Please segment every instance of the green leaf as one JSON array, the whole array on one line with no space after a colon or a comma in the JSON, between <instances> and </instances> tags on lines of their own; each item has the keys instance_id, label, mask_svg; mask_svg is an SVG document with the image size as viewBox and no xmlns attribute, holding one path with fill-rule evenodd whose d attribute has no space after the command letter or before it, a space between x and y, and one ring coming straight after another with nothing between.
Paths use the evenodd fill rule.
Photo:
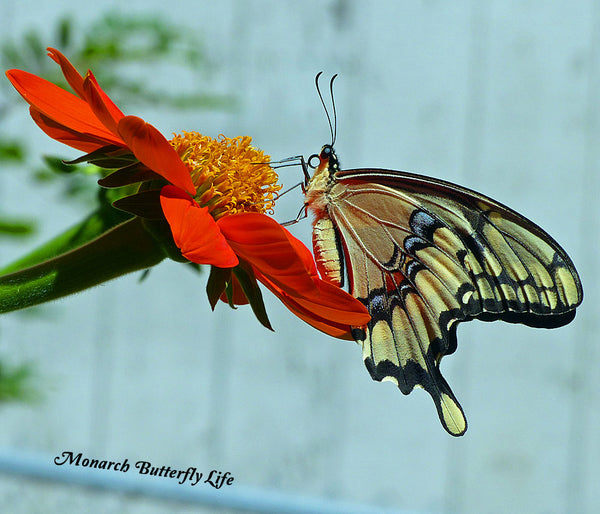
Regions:
<instances>
[{"instance_id":1,"label":"green leaf","mask_svg":"<svg viewBox=\"0 0 600 514\"><path fill-rule=\"evenodd\" d=\"M57 299L92 287L128 273L145 269L156 265L166 257L162 247L145 228L141 219L133 218L103 234L89 243L41 263L0 277L0 313L10 312Z\"/></svg>"},{"instance_id":2,"label":"green leaf","mask_svg":"<svg viewBox=\"0 0 600 514\"><path fill-rule=\"evenodd\" d=\"M118 169L105 177L98 180L99 185L106 188L114 188L137 183L149 180L161 179L162 177L140 163L135 163L128 166Z\"/></svg>"},{"instance_id":3,"label":"green leaf","mask_svg":"<svg viewBox=\"0 0 600 514\"><path fill-rule=\"evenodd\" d=\"M148 219L155 220L165 219L160 202L160 190L148 190L146 191L142 191L133 195L121 198L113 203L114 208Z\"/></svg>"},{"instance_id":4,"label":"green leaf","mask_svg":"<svg viewBox=\"0 0 600 514\"><path fill-rule=\"evenodd\" d=\"M234 282L230 281L226 283L225 292L226 297L229 307L235 310L237 307L234 302L233 295L233 283Z\"/></svg>"},{"instance_id":5,"label":"green leaf","mask_svg":"<svg viewBox=\"0 0 600 514\"><path fill-rule=\"evenodd\" d=\"M246 296L255 315L260 323L273 332L273 329L268 318L261 292L251 267L241 263L237 267L233 268L233 272L241 286L243 291Z\"/></svg>"},{"instance_id":6,"label":"green leaf","mask_svg":"<svg viewBox=\"0 0 600 514\"><path fill-rule=\"evenodd\" d=\"M210 267L210 272L206 287L207 294L211 308L214 311L216 305L220 297L225 290L227 286L231 281L231 269L220 268L213 266Z\"/></svg>"}]
</instances>

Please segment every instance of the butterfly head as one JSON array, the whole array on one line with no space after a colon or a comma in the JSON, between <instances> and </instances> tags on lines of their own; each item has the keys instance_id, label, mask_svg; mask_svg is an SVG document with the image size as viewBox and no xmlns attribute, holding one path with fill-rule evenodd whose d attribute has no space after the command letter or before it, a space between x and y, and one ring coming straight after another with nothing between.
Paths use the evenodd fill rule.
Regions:
<instances>
[{"instance_id":1,"label":"butterfly head","mask_svg":"<svg viewBox=\"0 0 600 514\"><path fill-rule=\"evenodd\" d=\"M319 154L313 154L308 161L309 166L315 170L313 175L320 175L325 173L331 178L339 169L339 161L332 144L325 144L322 148Z\"/></svg>"}]
</instances>

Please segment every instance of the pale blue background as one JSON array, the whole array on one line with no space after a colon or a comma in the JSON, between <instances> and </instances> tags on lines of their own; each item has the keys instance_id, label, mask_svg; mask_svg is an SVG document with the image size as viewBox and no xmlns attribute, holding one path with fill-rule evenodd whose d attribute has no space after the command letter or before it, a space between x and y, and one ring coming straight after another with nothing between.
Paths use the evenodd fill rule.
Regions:
<instances>
[{"instance_id":1,"label":"pale blue background","mask_svg":"<svg viewBox=\"0 0 600 514\"><path fill-rule=\"evenodd\" d=\"M459 351L444 360L443 371L466 411L470 426L465 438L453 439L441 429L430 397L418 391L405 398L393 385L371 382L355 343L337 341L306 327L266 292L267 305L276 333L265 331L245 308L234 312L221 305L211 314L204 292L205 279L174 263L160 264L141 285L133 275L46 307L40 317L17 313L0 318L0 354L4 360L36 362L46 398L39 404L0 407L0 452L33 452L49 462L55 454L68 449L103 458L145 460L162 465L231 470L237 487L247 486L289 494L420 512L592 513L600 510L598 295L600 130L600 2L447 1L381 2L343 1L98 1L87 3L1 0L0 31L17 37L25 27L38 28L42 39L58 16L68 12L84 25L111 7L127 13L156 13L196 29L217 67L210 84L188 84L239 95L239 111L186 116L161 110L122 108L155 124L165 134L184 129L231 136L247 134L273 158L315 153L330 135L312 83L316 72L337 73L338 151L343 167L388 167L424 173L476 189L512 206L550 232L572 256L584 283L586 301L571 325L551 332L507 324L475 322L459 327ZM32 480L0 473L0 497L10 512L198 512L200 507ZM41 239L61 231L81 216L81 208L61 204L58 189L38 195L33 185L6 171L0 172L0 202L12 212L44 216ZM47 138L30 122L25 105L12 119L11 131L30 137L39 151L77 155ZM275 214L281 222L294 217L302 201L299 191L283 199ZM2 263L25 249L3 243L0 249ZM291 230L309 244L310 223L306 220ZM300 171L291 167L282 173L288 186L300 180ZM181 85L182 79L155 75L148 69L149 79Z\"/></svg>"}]
</instances>

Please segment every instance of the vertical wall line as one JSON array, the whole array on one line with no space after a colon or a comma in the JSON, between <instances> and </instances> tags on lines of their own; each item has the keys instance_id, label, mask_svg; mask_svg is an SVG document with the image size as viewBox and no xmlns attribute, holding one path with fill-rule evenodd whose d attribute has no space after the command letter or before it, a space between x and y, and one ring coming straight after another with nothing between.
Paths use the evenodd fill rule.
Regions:
<instances>
[{"instance_id":1,"label":"vertical wall line","mask_svg":"<svg viewBox=\"0 0 600 514\"><path fill-rule=\"evenodd\" d=\"M113 290L104 289L98 293L95 299L95 309L90 315L90 322L93 315L95 325L91 343L93 359L91 372L90 393L91 408L90 413L90 446L101 455L107 454L108 448L108 429L110 425L111 415L114 409L113 398L113 392L116 388L115 375L112 371L115 366L115 331L113 323L116 318L116 311L120 306L121 301L117 292L119 287L114 282L111 286Z\"/></svg>"},{"instance_id":2,"label":"vertical wall line","mask_svg":"<svg viewBox=\"0 0 600 514\"><path fill-rule=\"evenodd\" d=\"M490 2L480 2L473 0L471 10L469 49L469 59L467 73L467 93L465 115L465 125L464 129L462 174L466 180L480 175L482 164L482 151L484 139L485 117L487 97L487 75L489 56L489 36L491 11Z\"/></svg>"},{"instance_id":3,"label":"vertical wall line","mask_svg":"<svg viewBox=\"0 0 600 514\"><path fill-rule=\"evenodd\" d=\"M15 8L13 2L2 2L0 5L0 32L3 41L5 41L8 34L12 34L10 28L14 19L14 12ZM9 108L9 101L3 97L3 91L10 93L9 89L6 85L6 78L4 74L4 70L2 70L2 74L0 76L4 83L0 89L0 123L4 122L3 118L8 114ZM5 180L1 180L4 175L0 174L0 205L6 206L6 199L5 201L4 184Z\"/></svg>"},{"instance_id":4,"label":"vertical wall line","mask_svg":"<svg viewBox=\"0 0 600 514\"><path fill-rule=\"evenodd\" d=\"M232 364L235 360L233 356L236 350L237 342L242 337L239 331L239 324L233 321L234 315L225 304L220 304L211 315L210 330L206 330L209 336L202 344L211 345L209 385L207 407L208 426L207 441L207 457L211 466L224 462L226 457L228 443L227 438L229 433L228 428L230 421L232 405L231 397L232 393Z\"/></svg>"},{"instance_id":5,"label":"vertical wall line","mask_svg":"<svg viewBox=\"0 0 600 514\"><path fill-rule=\"evenodd\" d=\"M208 395L206 403L207 428L204 434L206 442L206 456L210 465L218 465L230 457L227 453L231 431L229 430L234 406L234 386L236 361L235 356L239 345L245 341L238 316L243 317L242 312L235 313L227 305L219 301L214 310L207 316L206 337L202 344L207 346L207 354L210 361L208 384ZM227 82L226 86L228 91L243 91L249 87L247 83L248 71L248 59L253 57L244 50L251 47L251 25L254 18L252 8L241 0L234 0L231 7L230 32L222 37L227 46L223 54L227 63L222 72ZM223 131L231 130L230 119L236 120L243 126L245 121L246 111L245 107L233 117L226 121L226 125ZM207 265L204 272L210 272ZM232 129L238 131L237 125Z\"/></svg>"},{"instance_id":6,"label":"vertical wall line","mask_svg":"<svg viewBox=\"0 0 600 514\"><path fill-rule=\"evenodd\" d=\"M488 83L489 40L491 9L491 2L482 2L473 0L471 4L469 26L467 74L466 81L465 115L464 122L462 152L462 176L465 183L469 183L471 178L479 175L481 171ZM467 484L467 467L468 457L465 453L467 446L453 439L448 444L444 498L444 510L450 512L463 512L466 506ZM472 364L464 353L455 365L456 376L456 389L461 391L461 400L467 400L472 378L470 371Z\"/></svg>"},{"instance_id":7,"label":"vertical wall line","mask_svg":"<svg viewBox=\"0 0 600 514\"><path fill-rule=\"evenodd\" d=\"M597 316L591 315L583 316L581 311L575 322L579 325L579 329L574 340L568 342L572 349L571 400L569 422L569 435L566 467L567 471L565 503L565 512L578 514L589 511L586 499L592 497L592 489L598 486L589 479L588 470L592 458L589 451L593 435L591 426L593 421L590 415L590 400L595 396L594 373L598 356L595 348L600 327ZM600 68L597 63L600 56L600 0L592 0L590 17L591 24L588 60L587 98L585 104L584 123L584 164L580 195L582 208L578 226L580 248L576 266L583 272L584 288L588 294L587 303L597 298L597 291L600 286L597 274L591 272L596 270L598 262L600 223L597 197L600 186L600 153L598 149L598 141L600 137Z\"/></svg>"}]
</instances>

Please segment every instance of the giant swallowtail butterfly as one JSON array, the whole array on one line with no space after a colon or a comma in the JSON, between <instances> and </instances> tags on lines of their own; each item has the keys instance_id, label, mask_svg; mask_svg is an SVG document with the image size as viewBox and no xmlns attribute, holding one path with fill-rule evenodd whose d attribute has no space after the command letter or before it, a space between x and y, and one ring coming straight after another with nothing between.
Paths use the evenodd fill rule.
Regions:
<instances>
[{"instance_id":1,"label":"giant swallowtail butterfly","mask_svg":"<svg viewBox=\"0 0 600 514\"><path fill-rule=\"evenodd\" d=\"M411 173L381 169L355 169L342 171L334 149L335 133L328 114L333 143L326 145L306 163L302 160L305 177L305 206L314 213L313 244L316 262L322 276L341 287L347 274L350 293L366 305L372 318L367 326L353 327L352 336L362 346L364 362L374 381L393 381L405 395L418 386L432 395L442 426L456 437L465 433L467 425L463 410L440 371L440 362L443 356L453 353L457 347L457 323L474 319L507 321L537 327L554 328L570 323L583 296L581 281L570 258L554 239L538 226L513 210L475 191L444 181ZM308 171L309 166L315 170L311 177Z\"/></svg>"}]
</instances>

